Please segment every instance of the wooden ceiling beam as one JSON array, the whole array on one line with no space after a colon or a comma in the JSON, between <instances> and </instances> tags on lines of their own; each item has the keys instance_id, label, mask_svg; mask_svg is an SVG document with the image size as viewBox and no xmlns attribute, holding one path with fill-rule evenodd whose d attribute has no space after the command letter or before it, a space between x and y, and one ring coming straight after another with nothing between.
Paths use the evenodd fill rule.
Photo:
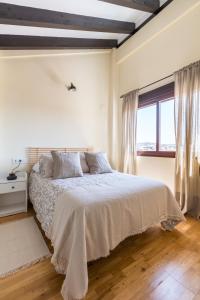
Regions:
<instances>
[{"instance_id":1,"label":"wooden ceiling beam","mask_svg":"<svg viewBox=\"0 0 200 300\"><path fill-rule=\"evenodd\" d=\"M0 49L7 50L19 50L28 49L32 50L37 49L109 49L117 47L117 40L111 39L95 39L73 38L56 37L38 36L13 35L6 35L0 34Z\"/></svg>"},{"instance_id":2,"label":"wooden ceiling beam","mask_svg":"<svg viewBox=\"0 0 200 300\"><path fill-rule=\"evenodd\" d=\"M135 24L130 22L126 22L94 17L72 14L49 10L30 7L16 5L3 3L0 3L0 23L5 24L27 26L40 27L75 30L106 32L118 33L129 34L135 30Z\"/></svg>"},{"instance_id":3,"label":"wooden ceiling beam","mask_svg":"<svg viewBox=\"0 0 200 300\"><path fill-rule=\"evenodd\" d=\"M117 5L134 9L138 10L152 13L158 9L160 5L160 1L158 0L98 0L101 1L106 2L108 3Z\"/></svg>"}]
</instances>

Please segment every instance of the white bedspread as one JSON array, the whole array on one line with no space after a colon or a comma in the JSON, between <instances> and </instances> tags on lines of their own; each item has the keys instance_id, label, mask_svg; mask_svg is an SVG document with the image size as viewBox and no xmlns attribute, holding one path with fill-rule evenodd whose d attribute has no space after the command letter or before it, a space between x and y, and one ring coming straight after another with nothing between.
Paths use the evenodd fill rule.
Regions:
<instances>
[{"instance_id":1,"label":"white bedspread","mask_svg":"<svg viewBox=\"0 0 200 300\"><path fill-rule=\"evenodd\" d=\"M111 250L127 237L144 231L148 228L161 222L164 228L171 229L178 222L185 219L179 208L169 188L160 182L136 176L128 175L116 172L107 174L97 175L85 175L82 177L60 180L43 179L37 174L32 174L30 180L30 197L43 228L54 245L54 253L52 258L52 262L55 266L57 271L66 275L62 290L62 295L65 300L78 300L83 298L87 292L88 285L87 262L102 257L108 256Z\"/></svg>"},{"instance_id":2,"label":"white bedspread","mask_svg":"<svg viewBox=\"0 0 200 300\"><path fill-rule=\"evenodd\" d=\"M161 223L169 228L184 218L170 190L163 184L157 181L119 173L109 173L111 174L93 175L89 175L79 178L75 178L63 180L48 180L48 186L54 187L57 197L54 204L49 200L51 203L52 220L49 224L48 235L51 239L54 246L54 253L52 258L52 262L58 271L67 275L62 287L62 294L65 300L81 299L87 294L88 285L87 262L102 257L108 256L111 250L115 248L122 240L129 236L137 234L156 224ZM34 203L34 180L31 180L30 191L31 199L35 208L42 206L44 204L37 204L39 197L35 196L36 201ZM44 189L41 195L46 193ZM41 218L42 213L39 214Z\"/></svg>"}]
</instances>

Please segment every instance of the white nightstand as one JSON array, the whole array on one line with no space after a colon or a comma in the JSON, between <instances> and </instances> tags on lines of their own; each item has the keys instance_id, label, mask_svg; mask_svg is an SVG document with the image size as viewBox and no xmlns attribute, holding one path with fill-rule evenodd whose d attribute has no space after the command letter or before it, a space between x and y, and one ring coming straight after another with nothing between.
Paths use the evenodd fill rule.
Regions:
<instances>
[{"instance_id":1,"label":"white nightstand","mask_svg":"<svg viewBox=\"0 0 200 300\"><path fill-rule=\"evenodd\" d=\"M22 212L27 212L27 173L25 172L17 172L17 179L15 180L9 181L6 179L0 179L0 217L6 216L19 213Z\"/></svg>"}]
</instances>

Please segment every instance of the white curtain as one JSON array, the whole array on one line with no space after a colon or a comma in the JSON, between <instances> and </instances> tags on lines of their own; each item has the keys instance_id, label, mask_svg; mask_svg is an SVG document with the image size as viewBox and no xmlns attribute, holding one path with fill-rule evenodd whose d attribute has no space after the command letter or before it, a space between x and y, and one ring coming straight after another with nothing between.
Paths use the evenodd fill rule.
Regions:
<instances>
[{"instance_id":1,"label":"white curtain","mask_svg":"<svg viewBox=\"0 0 200 300\"><path fill-rule=\"evenodd\" d=\"M122 164L121 169L123 172L131 174L135 174L136 172L136 125L137 119L138 97L138 90L136 90L123 97L122 116L122 156L121 160Z\"/></svg>"},{"instance_id":2,"label":"white curtain","mask_svg":"<svg viewBox=\"0 0 200 300\"><path fill-rule=\"evenodd\" d=\"M188 212L196 217L200 217L200 62L193 63L195 64L190 65L175 73L175 117L176 139L176 160L175 187L177 199L184 213Z\"/></svg>"}]
</instances>

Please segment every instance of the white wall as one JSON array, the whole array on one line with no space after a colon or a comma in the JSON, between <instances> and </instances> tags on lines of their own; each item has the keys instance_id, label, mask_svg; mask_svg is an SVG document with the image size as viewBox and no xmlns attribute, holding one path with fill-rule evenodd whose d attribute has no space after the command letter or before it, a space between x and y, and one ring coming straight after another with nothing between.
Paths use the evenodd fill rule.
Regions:
<instances>
[{"instance_id":1,"label":"white wall","mask_svg":"<svg viewBox=\"0 0 200 300\"><path fill-rule=\"evenodd\" d=\"M114 165L119 167L121 126L121 102L116 95L120 95L130 90L141 87L170 74L188 64L200 59L200 41L199 37L200 19L200 0L174 0L171 4L123 45L111 55L109 53L100 51L98 54L92 51L59 51L34 51L0 52L0 172L10 169L11 158L23 158L25 154L25 148L32 146L92 146L98 150L110 151ZM173 189L174 175L174 159L163 158L139 157L138 162L138 174L162 180ZM76 85L78 89L76 93L68 93L63 84L72 82Z\"/></svg>"},{"instance_id":2,"label":"white wall","mask_svg":"<svg viewBox=\"0 0 200 300\"><path fill-rule=\"evenodd\" d=\"M73 55L59 55L51 56L43 54L41 57L28 52L6 52L0 58L0 172L7 172L11 165L11 158L25 158L25 148L32 146L40 147L60 147L64 146L73 147L85 147L89 146L95 149L108 151L108 121L110 70L110 56L109 52L91 53L76 53ZM65 87L65 83L69 84L72 81L77 87L77 92L68 92Z\"/></svg>"},{"instance_id":3,"label":"white wall","mask_svg":"<svg viewBox=\"0 0 200 300\"><path fill-rule=\"evenodd\" d=\"M175 159L170 158L152 157L138 157L137 159L138 175L146 177L149 177L163 182L170 187L171 190L174 191L174 182L175 178L174 177Z\"/></svg>"},{"instance_id":4,"label":"white wall","mask_svg":"<svg viewBox=\"0 0 200 300\"><path fill-rule=\"evenodd\" d=\"M130 39L123 46L118 49L116 61L119 69L119 95L134 89L139 88L162 78L187 65L200 59L200 1L196 0L175 0L157 16ZM174 159L164 158L140 157L138 160L138 175L147 176L164 181L173 191L174 185Z\"/></svg>"}]
</instances>

